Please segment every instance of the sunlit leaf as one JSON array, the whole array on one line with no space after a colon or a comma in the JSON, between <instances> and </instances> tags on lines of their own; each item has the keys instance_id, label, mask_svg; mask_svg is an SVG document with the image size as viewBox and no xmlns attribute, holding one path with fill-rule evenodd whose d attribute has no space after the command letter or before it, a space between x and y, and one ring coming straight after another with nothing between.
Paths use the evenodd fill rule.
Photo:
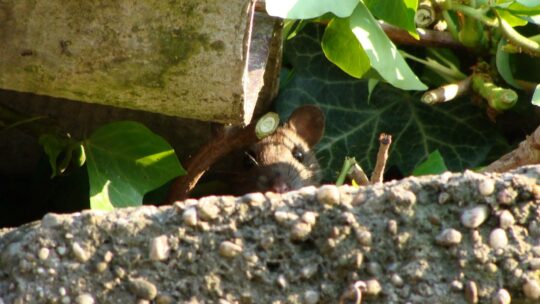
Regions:
<instances>
[{"instance_id":1,"label":"sunlit leaf","mask_svg":"<svg viewBox=\"0 0 540 304\"><path fill-rule=\"evenodd\" d=\"M532 103L533 105L540 106L540 84L538 84L535 89L532 99Z\"/></svg>"},{"instance_id":2,"label":"sunlit leaf","mask_svg":"<svg viewBox=\"0 0 540 304\"><path fill-rule=\"evenodd\" d=\"M358 40L352 32L349 25L349 19L335 18L327 25L322 42L322 48L327 58L347 73L353 77L360 78L370 69L370 61Z\"/></svg>"},{"instance_id":3,"label":"sunlit leaf","mask_svg":"<svg viewBox=\"0 0 540 304\"><path fill-rule=\"evenodd\" d=\"M419 40L419 36L416 30L415 17L416 11L418 4L418 0L386 0L384 1L376 0L363 1L374 16L391 24L406 30L409 34Z\"/></svg>"},{"instance_id":4,"label":"sunlit leaf","mask_svg":"<svg viewBox=\"0 0 540 304\"><path fill-rule=\"evenodd\" d=\"M337 1L333 0L319 0L315 1L311 0L266 0L266 10L269 15L290 19L309 19L318 17L330 12L339 17L349 17L360 0L341 0Z\"/></svg>"},{"instance_id":5,"label":"sunlit leaf","mask_svg":"<svg viewBox=\"0 0 540 304\"><path fill-rule=\"evenodd\" d=\"M408 90L426 90L427 86L420 81L410 68L393 43L388 38L377 22L363 3L359 3L351 17L350 24L351 28L370 60L372 66L380 75L385 80L397 88Z\"/></svg>"},{"instance_id":6,"label":"sunlit leaf","mask_svg":"<svg viewBox=\"0 0 540 304\"><path fill-rule=\"evenodd\" d=\"M175 177L186 173L180 164L173 150L165 140L152 132L140 123L128 121L110 123L98 129L84 143L86 149L87 163L90 186L90 203L92 209L110 210L114 208L140 205L145 193L158 187Z\"/></svg>"}]
</instances>

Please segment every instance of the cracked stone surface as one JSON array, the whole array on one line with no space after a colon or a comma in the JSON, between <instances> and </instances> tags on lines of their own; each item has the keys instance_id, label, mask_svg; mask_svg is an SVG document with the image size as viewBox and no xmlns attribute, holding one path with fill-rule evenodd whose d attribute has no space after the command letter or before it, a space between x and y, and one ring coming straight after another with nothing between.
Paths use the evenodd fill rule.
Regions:
<instances>
[{"instance_id":1,"label":"cracked stone surface","mask_svg":"<svg viewBox=\"0 0 540 304\"><path fill-rule=\"evenodd\" d=\"M538 303L540 299L540 185L540 166L531 166L501 174L481 174L470 172L406 179L362 188L326 186L320 188L310 187L284 194L249 194L242 197L208 197L197 200L192 199L161 207L149 206L123 209L108 213L91 211L65 215L48 214L40 221L12 229L0 230L0 303L165 303L371 303Z\"/></svg>"}]
</instances>

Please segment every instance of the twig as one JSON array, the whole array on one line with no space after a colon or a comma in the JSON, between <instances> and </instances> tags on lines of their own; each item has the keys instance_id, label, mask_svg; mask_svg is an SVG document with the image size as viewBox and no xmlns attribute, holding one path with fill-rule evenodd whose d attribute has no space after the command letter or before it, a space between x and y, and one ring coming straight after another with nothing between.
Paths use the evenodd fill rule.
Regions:
<instances>
[{"instance_id":1,"label":"twig","mask_svg":"<svg viewBox=\"0 0 540 304\"><path fill-rule=\"evenodd\" d=\"M388 157L388 153L392 139L392 135L381 133L379 140L380 145L374 170L371 177L371 183L374 184L378 183L382 183L383 179L383 175L386 163Z\"/></svg>"},{"instance_id":2,"label":"twig","mask_svg":"<svg viewBox=\"0 0 540 304\"><path fill-rule=\"evenodd\" d=\"M540 126L534 132L523 141L519 145L516 149L503 156L498 160L485 167L482 171L485 172L504 172L525 165L536 164L540 164Z\"/></svg>"},{"instance_id":3,"label":"twig","mask_svg":"<svg viewBox=\"0 0 540 304\"><path fill-rule=\"evenodd\" d=\"M358 163L355 163L352 167L349 172L349 177L357 183L357 184L362 186L370 184L369 179L361 167Z\"/></svg>"},{"instance_id":4,"label":"twig","mask_svg":"<svg viewBox=\"0 0 540 304\"><path fill-rule=\"evenodd\" d=\"M452 100L456 97L460 96L471 91L471 78L470 76L462 80L449 84L440 87L426 92L422 95L421 100L424 103L432 105L432 104L443 103Z\"/></svg>"},{"instance_id":5,"label":"twig","mask_svg":"<svg viewBox=\"0 0 540 304\"><path fill-rule=\"evenodd\" d=\"M177 178L172 183L167 200L167 204L176 201L186 199L191 191L205 172L219 159L233 151L252 144L258 141L255 131L256 121L232 134L224 132L222 132L200 149L192 158L188 160L186 166L187 174Z\"/></svg>"}]
</instances>

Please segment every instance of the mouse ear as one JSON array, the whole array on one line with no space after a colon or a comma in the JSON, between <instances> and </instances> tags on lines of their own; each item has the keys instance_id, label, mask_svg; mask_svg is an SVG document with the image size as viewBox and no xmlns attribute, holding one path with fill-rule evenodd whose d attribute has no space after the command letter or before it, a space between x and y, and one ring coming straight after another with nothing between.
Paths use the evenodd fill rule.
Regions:
<instances>
[{"instance_id":1,"label":"mouse ear","mask_svg":"<svg viewBox=\"0 0 540 304\"><path fill-rule=\"evenodd\" d=\"M296 109L291 115L287 123L288 126L296 131L297 134L307 142L310 147L313 146L319 142L324 132L325 124L325 118L323 113L319 107L312 105L305 105Z\"/></svg>"}]
</instances>

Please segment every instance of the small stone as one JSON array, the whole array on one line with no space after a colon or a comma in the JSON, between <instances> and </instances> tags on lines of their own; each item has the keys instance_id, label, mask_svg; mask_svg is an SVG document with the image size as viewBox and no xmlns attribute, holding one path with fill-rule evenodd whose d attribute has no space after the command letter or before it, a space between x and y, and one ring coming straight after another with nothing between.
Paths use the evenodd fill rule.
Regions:
<instances>
[{"instance_id":1,"label":"small stone","mask_svg":"<svg viewBox=\"0 0 540 304\"><path fill-rule=\"evenodd\" d=\"M505 188L498 192L497 196L497 200L499 204L505 205L509 205L512 204L517 196L517 192L514 189L510 188Z\"/></svg>"},{"instance_id":2,"label":"small stone","mask_svg":"<svg viewBox=\"0 0 540 304\"><path fill-rule=\"evenodd\" d=\"M277 222L281 224L286 224L290 222L297 221L299 217L298 215L293 212L282 210L278 210L274 213L274 217Z\"/></svg>"},{"instance_id":3,"label":"small stone","mask_svg":"<svg viewBox=\"0 0 540 304\"><path fill-rule=\"evenodd\" d=\"M111 251L107 251L107 253L106 251L103 257L103 261L107 263L111 262L114 256L114 255Z\"/></svg>"},{"instance_id":4,"label":"small stone","mask_svg":"<svg viewBox=\"0 0 540 304\"><path fill-rule=\"evenodd\" d=\"M146 300L153 300L157 295L157 290L156 286L152 283L143 278L138 278L136 279L130 279L129 282L129 287L130 289L138 298Z\"/></svg>"},{"instance_id":5,"label":"small stone","mask_svg":"<svg viewBox=\"0 0 540 304\"><path fill-rule=\"evenodd\" d=\"M529 267L533 270L537 270L540 269L540 258L531 258L528 262Z\"/></svg>"},{"instance_id":6,"label":"small stone","mask_svg":"<svg viewBox=\"0 0 540 304\"><path fill-rule=\"evenodd\" d=\"M506 229L514 225L515 221L514 217L511 212L507 210L504 210L500 213L499 218L499 225L502 229Z\"/></svg>"},{"instance_id":7,"label":"small stone","mask_svg":"<svg viewBox=\"0 0 540 304\"><path fill-rule=\"evenodd\" d=\"M59 295L61 296L65 296L67 293L66 289L64 287L60 287L58 290Z\"/></svg>"},{"instance_id":8,"label":"small stone","mask_svg":"<svg viewBox=\"0 0 540 304\"><path fill-rule=\"evenodd\" d=\"M372 242L372 235L370 231L363 229L359 229L355 230L356 234L356 238L360 245L361 244L363 246L371 246Z\"/></svg>"},{"instance_id":9,"label":"small stone","mask_svg":"<svg viewBox=\"0 0 540 304\"><path fill-rule=\"evenodd\" d=\"M162 235L152 239L150 243L150 251L149 255L151 260L156 261L162 261L168 258L169 256L169 252L170 248L168 242L168 238L166 235Z\"/></svg>"},{"instance_id":10,"label":"small stone","mask_svg":"<svg viewBox=\"0 0 540 304\"><path fill-rule=\"evenodd\" d=\"M370 274L376 277L380 277L382 274L382 267L376 262L369 262L367 265L367 269Z\"/></svg>"},{"instance_id":11,"label":"small stone","mask_svg":"<svg viewBox=\"0 0 540 304\"><path fill-rule=\"evenodd\" d=\"M510 304L511 302L511 297L509 293L506 289L499 289L495 294L492 299L491 303L494 304Z\"/></svg>"},{"instance_id":12,"label":"small stone","mask_svg":"<svg viewBox=\"0 0 540 304\"><path fill-rule=\"evenodd\" d=\"M308 211L304 213L301 218L303 222L304 222L312 226L316 224L316 221L318 216L319 215L315 212Z\"/></svg>"},{"instance_id":13,"label":"small stone","mask_svg":"<svg viewBox=\"0 0 540 304\"><path fill-rule=\"evenodd\" d=\"M71 303L71 298L68 296L63 296L61 299L61 303L64 304L71 304L72 302Z\"/></svg>"},{"instance_id":14,"label":"small stone","mask_svg":"<svg viewBox=\"0 0 540 304\"><path fill-rule=\"evenodd\" d=\"M57 214L52 213L48 213L44 215L41 222L41 226L44 228L53 228L62 224L63 220L61 216Z\"/></svg>"},{"instance_id":15,"label":"small stone","mask_svg":"<svg viewBox=\"0 0 540 304\"><path fill-rule=\"evenodd\" d=\"M310 234L312 230L312 226L311 225L304 222L303 222L298 221L292 228L291 233L291 238L292 240L301 241L307 239L307 238Z\"/></svg>"},{"instance_id":16,"label":"small stone","mask_svg":"<svg viewBox=\"0 0 540 304\"><path fill-rule=\"evenodd\" d=\"M259 206L265 202L266 201L266 197L261 193L259 192L255 192L257 193L250 193L243 196L242 195L242 200L245 202L249 203L252 206Z\"/></svg>"},{"instance_id":17,"label":"small stone","mask_svg":"<svg viewBox=\"0 0 540 304\"><path fill-rule=\"evenodd\" d=\"M282 274L278 276L277 281L278 287L279 285L282 289L286 289L288 285L288 283L285 276Z\"/></svg>"},{"instance_id":18,"label":"small stone","mask_svg":"<svg viewBox=\"0 0 540 304\"><path fill-rule=\"evenodd\" d=\"M478 227L488 218L489 214L489 207L485 205L480 205L478 206L468 210L464 211L461 217L461 221L464 226L470 228L476 228Z\"/></svg>"},{"instance_id":19,"label":"small stone","mask_svg":"<svg viewBox=\"0 0 540 304\"><path fill-rule=\"evenodd\" d=\"M394 286L399 287L403 286L404 282L402 278L397 274L394 273L391 277L391 281Z\"/></svg>"},{"instance_id":20,"label":"small stone","mask_svg":"<svg viewBox=\"0 0 540 304\"><path fill-rule=\"evenodd\" d=\"M158 304L170 304L174 303L174 298L168 295L158 295L155 300L155 303Z\"/></svg>"},{"instance_id":21,"label":"small stone","mask_svg":"<svg viewBox=\"0 0 540 304\"><path fill-rule=\"evenodd\" d=\"M532 299L535 300L540 299L540 284L535 280L529 280L528 278L522 288L525 295L528 299Z\"/></svg>"},{"instance_id":22,"label":"small stone","mask_svg":"<svg viewBox=\"0 0 540 304\"><path fill-rule=\"evenodd\" d=\"M198 221L197 214L197 209L194 207L189 207L183 212L182 217L183 220L186 225L191 226L196 226Z\"/></svg>"},{"instance_id":23,"label":"small stone","mask_svg":"<svg viewBox=\"0 0 540 304\"><path fill-rule=\"evenodd\" d=\"M415 204L417 199L415 193L411 191L401 188L395 188L390 192L389 197L393 200L400 204L402 204L408 206Z\"/></svg>"},{"instance_id":24,"label":"small stone","mask_svg":"<svg viewBox=\"0 0 540 304\"><path fill-rule=\"evenodd\" d=\"M443 192L439 194L438 199L439 204L444 204L450 200L450 194L446 192Z\"/></svg>"},{"instance_id":25,"label":"small stone","mask_svg":"<svg viewBox=\"0 0 540 304\"><path fill-rule=\"evenodd\" d=\"M340 193L337 187L333 185L324 185L319 188L319 189L317 193L317 197L318 201L324 204L333 205L338 203L340 199Z\"/></svg>"},{"instance_id":26,"label":"small stone","mask_svg":"<svg viewBox=\"0 0 540 304\"><path fill-rule=\"evenodd\" d=\"M481 180L478 186L478 189L481 195L486 196L488 196L494 193L495 189L495 183L490 179L483 179L485 180Z\"/></svg>"},{"instance_id":27,"label":"small stone","mask_svg":"<svg viewBox=\"0 0 540 304\"><path fill-rule=\"evenodd\" d=\"M44 247L40 249L38 253L38 256L40 260L45 260L49 257L50 251L48 248Z\"/></svg>"},{"instance_id":28,"label":"small stone","mask_svg":"<svg viewBox=\"0 0 540 304\"><path fill-rule=\"evenodd\" d=\"M303 267L300 271L301 276L306 279L313 277L313 276L318 270L318 265L314 264L310 264Z\"/></svg>"},{"instance_id":29,"label":"small stone","mask_svg":"<svg viewBox=\"0 0 540 304\"><path fill-rule=\"evenodd\" d=\"M379 294L382 290L382 288L379 282L375 279L371 279L366 281L365 280L366 288L365 293L366 295L375 296Z\"/></svg>"},{"instance_id":30,"label":"small stone","mask_svg":"<svg viewBox=\"0 0 540 304\"><path fill-rule=\"evenodd\" d=\"M388 232L392 235L396 235L398 231L398 225L396 220L389 220L387 224L387 228Z\"/></svg>"},{"instance_id":31,"label":"small stone","mask_svg":"<svg viewBox=\"0 0 540 304\"><path fill-rule=\"evenodd\" d=\"M72 245L72 251L74 255L79 261L84 263L85 262L90 258L90 254L85 250L76 242L75 241Z\"/></svg>"},{"instance_id":32,"label":"small stone","mask_svg":"<svg viewBox=\"0 0 540 304\"><path fill-rule=\"evenodd\" d=\"M75 303L80 304L92 304L94 303L94 299L91 294L86 293L80 295L75 298Z\"/></svg>"},{"instance_id":33,"label":"small stone","mask_svg":"<svg viewBox=\"0 0 540 304\"><path fill-rule=\"evenodd\" d=\"M318 291L313 290L309 290L304 293L304 303L309 304L316 304L318 303L320 299L320 295Z\"/></svg>"},{"instance_id":34,"label":"small stone","mask_svg":"<svg viewBox=\"0 0 540 304\"><path fill-rule=\"evenodd\" d=\"M505 248L508 244L508 239L506 233L503 229L499 228L495 228L490 234L489 241L490 246L494 249Z\"/></svg>"},{"instance_id":35,"label":"small stone","mask_svg":"<svg viewBox=\"0 0 540 304\"><path fill-rule=\"evenodd\" d=\"M531 250L534 256L540 257L540 245L539 245L532 247Z\"/></svg>"},{"instance_id":36,"label":"small stone","mask_svg":"<svg viewBox=\"0 0 540 304\"><path fill-rule=\"evenodd\" d=\"M462 239L462 234L458 230L451 228L450 228L443 230L436 238L437 245L438 244L444 246L451 246L456 245L460 243Z\"/></svg>"},{"instance_id":37,"label":"small stone","mask_svg":"<svg viewBox=\"0 0 540 304\"><path fill-rule=\"evenodd\" d=\"M108 268L108 264L104 262L99 262L95 265L95 269L97 273L102 273Z\"/></svg>"},{"instance_id":38,"label":"small stone","mask_svg":"<svg viewBox=\"0 0 540 304\"><path fill-rule=\"evenodd\" d=\"M205 197L200 200L198 205L197 206L201 219L208 221L216 219L219 216L220 208L216 205L217 199L215 196L207 196L209 197Z\"/></svg>"},{"instance_id":39,"label":"small stone","mask_svg":"<svg viewBox=\"0 0 540 304\"><path fill-rule=\"evenodd\" d=\"M462 291L463 289L463 283L458 280L453 280L450 284L451 289L454 291Z\"/></svg>"},{"instance_id":40,"label":"small stone","mask_svg":"<svg viewBox=\"0 0 540 304\"><path fill-rule=\"evenodd\" d=\"M63 256L66 254L67 250L68 249L64 246L60 246L56 248L56 253L57 251L58 255Z\"/></svg>"},{"instance_id":41,"label":"small stone","mask_svg":"<svg viewBox=\"0 0 540 304\"><path fill-rule=\"evenodd\" d=\"M235 257L240 254L243 250L242 246L240 246L232 242L229 241L225 241L220 244L219 251L220 255L224 257L231 258Z\"/></svg>"},{"instance_id":42,"label":"small stone","mask_svg":"<svg viewBox=\"0 0 540 304\"><path fill-rule=\"evenodd\" d=\"M476 283L473 281L468 281L466 285L465 286L465 298L467 302L467 303L474 304L478 303L478 289Z\"/></svg>"}]
</instances>

